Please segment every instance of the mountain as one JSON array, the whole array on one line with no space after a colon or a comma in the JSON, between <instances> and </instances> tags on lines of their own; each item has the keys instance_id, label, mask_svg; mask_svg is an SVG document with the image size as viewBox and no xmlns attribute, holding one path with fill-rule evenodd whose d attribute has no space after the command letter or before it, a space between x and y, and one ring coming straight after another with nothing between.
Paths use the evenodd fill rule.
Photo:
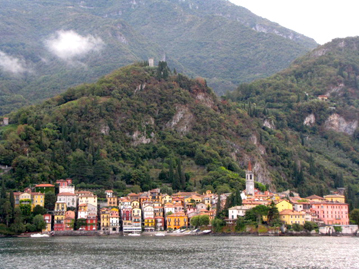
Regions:
<instances>
[{"instance_id":1,"label":"mountain","mask_svg":"<svg viewBox=\"0 0 359 269\"><path fill-rule=\"evenodd\" d=\"M246 112L219 99L207 85L204 79L190 79L180 74L172 73L165 62L160 62L159 67L150 67L144 64L137 64L125 67L105 76L93 84L85 84L69 89L64 93L35 106L26 107L10 114L10 125L0 127L0 165L12 165L12 170L7 176L7 185L21 188L40 182L53 182L59 178L72 177L75 184L85 188L113 188L120 192L144 190L157 187L178 190L201 190L210 189L224 192L244 188L244 176L249 160L253 162L258 173L257 184L259 188L265 189L264 184L272 184L264 160L251 141L252 134L255 130Z\"/></svg>"},{"instance_id":2,"label":"mountain","mask_svg":"<svg viewBox=\"0 0 359 269\"><path fill-rule=\"evenodd\" d=\"M160 0L136 1L132 0L108 1L45 1L3 0L0 12L1 19L0 24L0 116L5 114L16 108L43 100L64 91L69 87L85 82L90 83L117 68L138 61L144 61L153 56L157 62L165 58L171 67L192 77L200 76L205 78L219 95L233 89L241 82L246 82L271 75L288 66L294 59L317 46L313 40L255 15L243 8L236 6L225 0L210 0L206 1L192 0L179 1L175 0Z\"/></svg>"},{"instance_id":3,"label":"mountain","mask_svg":"<svg viewBox=\"0 0 359 269\"><path fill-rule=\"evenodd\" d=\"M358 178L359 174L359 142L358 138L359 94L359 52L359 37L354 38L336 39L331 42L319 47L294 61L290 67L269 78L256 81L252 83L240 85L236 91L226 97L245 107L254 118L261 121L262 129L260 143L267 149L266 154L277 154L277 171L278 177L277 184L287 188L289 181L282 181L283 178L294 178L293 184L303 193L308 193L316 185L321 185L321 192L328 192L330 188L347 187L349 199L352 204L358 206L359 202Z\"/></svg>"}]
</instances>

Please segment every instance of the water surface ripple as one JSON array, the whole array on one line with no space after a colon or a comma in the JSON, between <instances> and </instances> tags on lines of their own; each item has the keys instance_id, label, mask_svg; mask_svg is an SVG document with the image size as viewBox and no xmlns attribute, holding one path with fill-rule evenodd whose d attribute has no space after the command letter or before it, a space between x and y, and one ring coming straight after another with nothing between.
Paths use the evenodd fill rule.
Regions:
<instances>
[{"instance_id":1,"label":"water surface ripple","mask_svg":"<svg viewBox=\"0 0 359 269\"><path fill-rule=\"evenodd\" d=\"M228 236L222 237L217 236L159 237L152 237L148 236L136 237L109 236L111 237L63 237L41 238L0 238L0 268L152 268L240 268L359 268L359 238L353 237L232 237Z\"/></svg>"}]
</instances>

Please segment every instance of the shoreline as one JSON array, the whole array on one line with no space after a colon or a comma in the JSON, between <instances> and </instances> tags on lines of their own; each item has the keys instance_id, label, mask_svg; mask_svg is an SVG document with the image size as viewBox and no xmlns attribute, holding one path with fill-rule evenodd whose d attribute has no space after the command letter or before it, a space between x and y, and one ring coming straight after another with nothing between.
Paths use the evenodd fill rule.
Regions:
<instances>
[{"instance_id":1,"label":"shoreline","mask_svg":"<svg viewBox=\"0 0 359 269\"><path fill-rule=\"evenodd\" d=\"M291 233L211 233L206 234L199 232L195 233L185 232L181 233L161 231L156 231L154 232L143 232L139 235L147 237L164 237L168 236L172 237L195 236L212 236L221 237L234 236L257 237L296 237L294 236L303 237L320 237L324 236L341 237L358 237L359 234L329 234L309 233L305 232ZM115 237L119 236L124 237L129 237L129 233L124 234L123 232L110 234L105 234L101 231L63 231L59 232L55 232L53 236L49 237L74 236L99 236L103 237L108 236ZM1 238L9 238L13 237L18 238L31 238L31 235L37 233L23 233L19 235L9 235L11 236L4 235L0 235ZM156 234L164 234L164 236L156 236Z\"/></svg>"}]
</instances>

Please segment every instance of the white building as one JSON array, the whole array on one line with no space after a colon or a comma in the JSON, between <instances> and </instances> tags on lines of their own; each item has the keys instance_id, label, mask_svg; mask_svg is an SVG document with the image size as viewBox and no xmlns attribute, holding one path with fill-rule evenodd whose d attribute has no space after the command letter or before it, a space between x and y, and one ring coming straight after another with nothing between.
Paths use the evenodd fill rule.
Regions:
<instances>
[{"instance_id":1,"label":"white building","mask_svg":"<svg viewBox=\"0 0 359 269\"><path fill-rule=\"evenodd\" d=\"M246 211L252 207L248 205L243 205L241 206L235 206L228 209L229 211L228 216L230 220L236 220L240 215L240 217L245 216Z\"/></svg>"},{"instance_id":2,"label":"white building","mask_svg":"<svg viewBox=\"0 0 359 269\"><path fill-rule=\"evenodd\" d=\"M57 201L60 202L65 202L67 206L68 207L72 207L76 208L77 206L77 197L74 193L64 192L63 193L59 193L57 196Z\"/></svg>"}]
</instances>

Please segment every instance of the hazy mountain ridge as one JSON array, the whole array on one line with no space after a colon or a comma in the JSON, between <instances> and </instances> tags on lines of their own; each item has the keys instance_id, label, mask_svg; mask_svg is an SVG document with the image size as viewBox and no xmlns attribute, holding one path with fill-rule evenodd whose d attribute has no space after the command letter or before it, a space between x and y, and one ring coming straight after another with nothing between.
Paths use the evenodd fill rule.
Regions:
<instances>
[{"instance_id":1,"label":"hazy mountain ridge","mask_svg":"<svg viewBox=\"0 0 359 269\"><path fill-rule=\"evenodd\" d=\"M149 56L161 61L166 54L166 59L170 66L193 77L200 76L206 78L219 94L223 94L226 90L235 88L238 83L270 75L284 68L294 59L316 45L309 39L304 39L308 44L299 44L275 35L256 32L251 29L257 25L264 25L268 31L278 31L284 35L287 30L254 15L249 12L226 1L153 1L44 1L6 0L2 2L0 29L0 57L3 63L0 67L1 115L17 107L50 97L64 90L70 86L86 82L91 82L119 67L138 61L148 60ZM77 42L78 54L66 47L65 42ZM61 42L69 57L56 53L60 48ZM57 41L57 48L49 49L50 40ZM242 16L248 27L239 21ZM86 53L80 50L81 46L87 48Z\"/></svg>"}]
</instances>

